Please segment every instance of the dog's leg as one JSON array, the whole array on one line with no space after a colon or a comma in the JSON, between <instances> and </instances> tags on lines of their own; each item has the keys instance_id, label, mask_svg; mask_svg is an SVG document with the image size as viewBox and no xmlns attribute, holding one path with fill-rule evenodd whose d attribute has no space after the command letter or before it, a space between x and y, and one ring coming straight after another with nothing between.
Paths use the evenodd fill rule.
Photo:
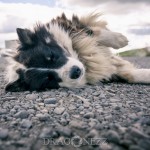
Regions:
<instances>
[{"instance_id":1,"label":"dog's leg","mask_svg":"<svg viewBox=\"0 0 150 150\"><path fill-rule=\"evenodd\" d=\"M115 49L118 49L123 47L127 45L128 45L128 41L126 37L120 33L114 32L112 32L106 29L101 29L99 33L99 37L98 37L99 39L98 40L99 44L109 47L111 47Z\"/></svg>"},{"instance_id":2,"label":"dog's leg","mask_svg":"<svg viewBox=\"0 0 150 150\"><path fill-rule=\"evenodd\" d=\"M129 83L135 83L150 84L150 69L140 69L136 68L133 64L127 61L122 59L122 58L115 56L113 57L113 61L115 65L118 68L116 69L117 71L116 75L122 79L123 79Z\"/></svg>"},{"instance_id":3,"label":"dog's leg","mask_svg":"<svg viewBox=\"0 0 150 150\"><path fill-rule=\"evenodd\" d=\"M36 90L43 90L47 88L50 89L57 89L59 88L59 84L57 84L61 81L57 74L55 72L51 71L48 69L43 69L31 68L33 69L29 69L24 72L24 79L26 84L29 85L29 88L31 91Z\"/></svg>"},{"instance_id":4,"label":"dog's leg","mask_svg":"<svg viewBox=\"0 0 150 150\"><path fill-rule=\"evenodd\" d=\"M5 90L8 91L14 92L19 91L23 91L28 90L32 91L37 90L45 90L46 88L51 89L55 89L59 88L59 86L58 82L60 82L60 80L55 72L51 71L47 69L41 69L31 68L33 69L22 70L24 69L19 69L15 72L18 74L18 79L14 81L7 84Z\"/></svg>"}]
</instances>

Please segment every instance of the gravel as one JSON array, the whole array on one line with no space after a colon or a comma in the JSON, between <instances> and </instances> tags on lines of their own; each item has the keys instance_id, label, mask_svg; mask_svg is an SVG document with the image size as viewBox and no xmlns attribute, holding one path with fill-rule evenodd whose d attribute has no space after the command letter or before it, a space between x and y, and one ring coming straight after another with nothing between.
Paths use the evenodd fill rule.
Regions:
<instances>
[{"instance_id":1,"label":"gravel","mask_svg":"<svg viewBox=\"0 0 150 150\"><path fill-rule=\"evenodd\" d=\"M37 149L45 150L66 149L73 150L77 149L82 150L86 149L91 150L149 150L150 146L150 85L111 83L106 84L100 83L96 85L87 85L83 88L77 89L72 89L62 88L55 90L40 92L33 91L33 92L25 91L27 92L12 92L5 93L4 88L6 83L4 79L5 75L3 66L5 66L4 61L1 57L0 72L0 150L39 150ZM138 58L125 58L139 66L146 68L150 68L150 58Z\"/></svg>"}]
</instances>

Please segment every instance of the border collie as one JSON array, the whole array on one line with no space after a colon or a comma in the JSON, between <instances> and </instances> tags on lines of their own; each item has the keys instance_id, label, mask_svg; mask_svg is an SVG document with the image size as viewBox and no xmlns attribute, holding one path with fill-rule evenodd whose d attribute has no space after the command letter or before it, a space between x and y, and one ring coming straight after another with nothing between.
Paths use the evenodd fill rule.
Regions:
<instances>
[{"instance_id":1,"label":"border collie","mask_svg":"<svg viewBox=\"0 0 150 150\"><path fill-rule=\"evenodd\" d=\"M129 62L112 53L109 49L109 47L117 49L125 46L129 43L126 37L119 33L113 32L106 28L106 22L99 20L100 16L99 14L91 14L84 17L79 18L73 15L72 19L70 21L63 13L62 16L52 19L49 23L36 25L33 30L26 29L22 29L18 28L17 32L19 40L19 45L17 53L13 56L9 56L9 60L10 64L8 67L8 83L6 86L6 91L39 90L52 89L62 87L83 87L87 83L94 84L100 81L106 81L117 80L125 81L129 83L150 83L150 69L139 69L135 67Z\"/></svg>"}]
</instances>

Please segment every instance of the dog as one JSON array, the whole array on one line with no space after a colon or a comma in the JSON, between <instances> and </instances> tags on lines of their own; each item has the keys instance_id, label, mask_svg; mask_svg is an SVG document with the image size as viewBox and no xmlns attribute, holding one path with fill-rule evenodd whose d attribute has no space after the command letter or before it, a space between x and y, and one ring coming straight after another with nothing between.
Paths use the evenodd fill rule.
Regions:
<instances>
[{"instance_id":1,"label":"dog","mask_svg":"<svg viewBox=\"0 0 150 150\"><path fill-rule=\"evenodd\" d=\"M89 15L79 18L78 16L73 15L71 21L66 17L64 13L61 16L51 20L48 24L39 24L35 26L33 30L17 28L17 32L19 40L19 46L16 54L8 57L10 64L7 70L8 79L8 83L5 89L7 91L21 91L28 90L32 91L35 90L56 89L60 87L77 88L82 87L87 84L95 84L100 81L122 81L130 83L139 83L150 84L150 69L139 69L129 62L114 54L110 51L109 47L116 49L118 49L127 45L128 41L126 37L119 33L113 32L106 27L107 23L98 19L102 16L98 13L93 13Z\"/></svg>"}]
</instances>

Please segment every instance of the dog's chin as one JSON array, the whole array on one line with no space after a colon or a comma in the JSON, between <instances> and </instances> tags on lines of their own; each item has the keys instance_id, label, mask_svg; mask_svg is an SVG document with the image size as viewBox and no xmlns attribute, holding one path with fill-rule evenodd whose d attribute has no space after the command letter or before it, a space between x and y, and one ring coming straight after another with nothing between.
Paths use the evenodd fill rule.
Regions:
<instances>
[{"instance_id":1,"label":"dog's chin","mask_svg":"<svg viewBox=\"0 0 150 150\"><path fill-rule=\"evenodd\" d=\"M74 88L79 88L83 87L86 83L86 80L84 75L83 75L77 79L74 79L66 78L63 80L61 80L63 81L59 83L60 88L61 87Z\"/></svg>"}]
</instances>

